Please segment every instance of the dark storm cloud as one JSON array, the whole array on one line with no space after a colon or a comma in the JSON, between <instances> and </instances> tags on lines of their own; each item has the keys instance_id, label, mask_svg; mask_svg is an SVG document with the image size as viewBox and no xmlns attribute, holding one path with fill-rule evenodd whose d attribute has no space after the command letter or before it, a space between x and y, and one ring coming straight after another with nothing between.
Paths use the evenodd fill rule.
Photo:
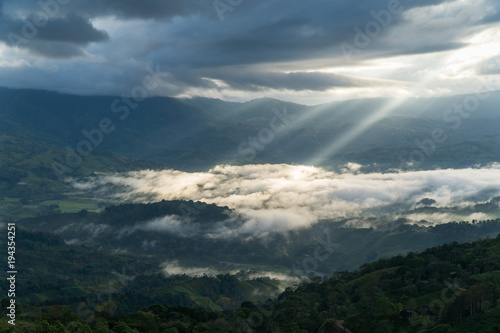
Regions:
<instances>
[{"instance_id":1,"label":"dark storm cloud","mask_svg":"<svg viewBox=\"0 0 500 333\"><path fill-rule=\"evenodd\" d=\"M52 7L57 6L57 12L62 15L71 12L75 12L95 18L109 16L125 19L131 19L135 18L144 19L152 18L156 19L167 18L178 16L186 16L204 11L212 13L212 1L196 0L143 0L139 1L135 0L74 0L59 4L58 2L49 0L34 1L30 0L4 0L13 11L19 9L30 12L36 12L42 10L44 6L39 4L41 3Z\"/></svg>"},{"instance_id":2,"label":"dark storm cloud","mask_svg":"<svg viewBox=\"0 0 500 333\"><path fill-rule=\"evenodd\" d=\"M90 42L100 42L105 41L109 38L106 32L95 29L89 20L75 14L71 13L63 18L57 18L49 20L46 26L40 29L38 35L39 39L50 41L69 42L81 45L84 45Z\"/></svg>"},{"instance_id":3,"label":"dark storm cloud","mask_svg":"<svg viewBox=\"0 0 500 333\"><path fill-rule=\"evenodd\" d=\"M254 0L242 0L240 5L233 5L230 10L218 14L211 0L75 0L59 5L47 24L39 28L36 36L20 46L28 49L35 58L32 62L75 57L67 66L59 64L58 81L63 82L65 78L84 77L103 86L102 94L118 94L141 81L147 64L159 65L162 71L168 73L169 83L161 92L174 95L186 93L190 88L205 89L221 89L211 79L220 80L229 85L228 89L258 92L268 89L301 91L324 91L337 87L372 87L374 80L362 79L363 72L354 73L360 77L319 72L325 68L365 66L365 62L394 56L433 53L460 49L464 47L465 38L482 29L482 25L500 20L494 0L480 0L485 9L481 11L472 3L459 3L454 0L342 0ZM0 40L10 46L17 45L6 37L10 32L22 36L23 18L34 18L43 9L37 0L0 0ZM367 25L390 12L391 5L393 9L387 22L366 47L358 48L349 61L339 46L343 42L354 46L357 29L364 31ZM8 70L0 68L4 77L0 85L19 83L18 75L4 76L22 69ZM73 80L71 89L76 92L86 84ZM460 14L468 19L458 20L455 10L458 6ZM437 17L425 15L438 7ZM475 13L464 13L463 7L468 8ZM81 93L95 93L92 88ZM58 0L41 0L46 4ZM63 85L55 90L68 89ZM414 10L428 5L424 10ZM225 4L236 3L220 0Z\"/></svg>"},{"instance_id":4,"label":"dark storm cloud","mask_svg":"<svg viewBox=\"0 0 500 333\"><path fill-rule=\"evenodd\" d=\"M24 19L13 19L9 17L4 17L0 26L0 41L7 43L7 45L25 48L35 54L51 58L69 58L84 55L82 47L87 45L91 42L102 42L108 40L109 36L106 32L95 29L89 19L80 16L70 12L67 16L54 18L46 17L46 21L40 21L40 16L34 14Z\"/></svg>"},{"instance_id":5,"label":"dark storm cloud","mask_svg":"<svg viewBox=\"0 0 500 333\"><path fill-rule=\"evenodd\" d=\"M88 13L96 16L109 15L125 18L167 18L177 16L184 16L198 13L203 10L207 10L211 2L196 0L144 0L140 1L134 0L90 0L81 2L83 4L75 4L81 9Z\"/></svg>"},{"instance_id":6,"label":"dark storm cloud","mask_svg":"<svg viewBox=\"0 0 500 333\"><path fill-rule=\"evenodd\" d=\"M182 27L182 32L189 40L189 50L168 48L155 50L154 54L163 66L186 66L191 68L220 66L257 64L311 59L343 57L344 55L339 45L344 42L353 45L357 27L363 31L368 23L375 20L374 14L387 13L390 1L382 0L359 2L355 4L347 1L323 1L319 0L306 2L277 0L266 3L258 2L252 3L244 8L237 8L232 12L225 12L225 21L215 25L193 25L191 21ZM457 49L464 45L457 40L464 36L458 32L466 29L470 26L454 27L453 32L445 36L445 42L440 38L445 31L449 31L451 27L439 27L434 31L426 31L427 40L423 41L405 40L403 36L395 34L397 38L383 39L386 34L397 29L400 24L404 23L403 11L431 3L436 4L443 3L448 1L401 1L397 8L403 10L398 14L391 14L388 25L381 30L380 35L375 38L353 58L361 61L382 54L399 55L417 54ZM405 42L398 45L401 40Z\"/></svg>"},{"instance_id":7,"label":"dark storm cloud","mask_svg":"<svg viewBox=\"0 0 500 333\"><path fill-rule=\"evenodd\" d=\"M84 54L83 50L77 45L57 42L42 42L38 40L34 40L25 46L33 54L55 59L73 58L74 57L83 56Z\"/></svg>"}]
</instances>

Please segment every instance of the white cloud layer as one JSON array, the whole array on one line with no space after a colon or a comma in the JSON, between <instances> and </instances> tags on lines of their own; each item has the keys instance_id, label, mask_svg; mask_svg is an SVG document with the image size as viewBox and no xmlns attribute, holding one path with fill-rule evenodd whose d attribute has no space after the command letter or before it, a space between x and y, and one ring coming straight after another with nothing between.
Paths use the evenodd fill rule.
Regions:
<instances>
[{"instance_id":1,"label":"white cloud layer","mask_svg":"<svg viewBox=\"0 0 500 333\"><path fill-rule=\"evenodd\" d=\"M361 220L365 218L383 216L403 216L417 222L424 219L433 224L459 220L485 219L491 216L483 213L455 210L440 211L436 214L413 210L419 201L425 198L435 199L435 208L460 207L486 202L500 195L500 164L495 164L482 168L454 169L423 171L361 174L357 165L349 164L340 174L317 167L285 164L273 165L256 165L234 166L222 165L205 172L191 173L173 170L152 171L148 170L96 177L73 183L76 189L90 191L98 196L138 202L181 199L206 202L228 207L244 218L244 222L222 221L205 235L213 238L253 234L265 235L270 232L280 232L307 227L322 219L349 218ZM197 231L197 226L184 219L170 216L140 224L139 229L177 233L186 236Z\"/></svg>"},{"instance_id":2,"label":"white cloud layer","mask_svg":"<svg viewBox=\"0 0 500 333\"><path fill-rule=\"evenodd\" d=\"M183 274L194 277L194 276L213 275L229 273L231 274L244 273L243 275L245 280L250 280L265 277L283 282L285 282L282 287L284 291L286 286L302 282L302 279L285 274L268 271L249 271L245 269L237 268L231 270L223 269L217 269L209 267L187 266L182 266L176 259L171 261L167 261L162 264L162 272L168 276L171 275L183 275Z\"/></svg>"}]
</instances>

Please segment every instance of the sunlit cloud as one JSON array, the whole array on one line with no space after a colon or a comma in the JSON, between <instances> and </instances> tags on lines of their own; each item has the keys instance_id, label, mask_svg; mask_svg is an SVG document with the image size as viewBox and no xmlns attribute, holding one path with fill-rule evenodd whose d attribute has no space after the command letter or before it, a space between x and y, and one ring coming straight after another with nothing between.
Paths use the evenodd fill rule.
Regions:
<instances>
[{"instance_id":1,"label":"sunlit cloud","mask_svg":"<svg viewBox=\"0 0 500 333\"><path fill-rule=\"evenodd\" d=\"M218 166L206 172L192 173L170 170L156 171L148 170L96 177L74 183L75 188L81 191L91 191L96 196L139 202L182 199L212 203L234 209L235 216L233 220L221 221L204 235L213 238L257 234L261 235L309 227L323 219L355 218L360 219L383 216L405 216L416 223L424 218L431 224L448 222L452 220L470 220L487 217L473 212L435 215L414 211L416 204L425 198L434 199L436 208L461 207L487 202L500 194L500 165L496 164L480 169L454 169L411 172L377 173L360 173L360 166L356 164L347 164L342 173L336 173L312 166L279 165ZM146 226L152 230L188 234L196 232L196 227L184 220L168 217L140 225L143 230Z\"/></svg>"}]
</instances>

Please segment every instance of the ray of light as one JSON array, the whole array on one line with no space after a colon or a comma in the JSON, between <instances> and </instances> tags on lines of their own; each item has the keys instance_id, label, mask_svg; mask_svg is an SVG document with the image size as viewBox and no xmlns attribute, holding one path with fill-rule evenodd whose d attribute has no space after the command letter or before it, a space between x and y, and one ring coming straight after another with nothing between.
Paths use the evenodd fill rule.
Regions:
<instances>
[{"instance_id":1,"label":"ray of light","mask_svg":"<svg viewBox=\"0 0 500 333\"><path fill-rule=\"evenodd\" d=\"M360 123L356 125L346 133L332 142L320 152L316 154L309 160L308 164L315 165L323 165L329 158L337 153L370 128L377 122L381 120L404 103L409 98L405 97L392 100Z\"/></svg>"},{"instance_id":2,"label":"ray of light","mask_svg":"<svg viewBox=\"0 0 500 333\"><path fill-rule=\"evenodd\" d=\"M471 52L479 47L490 49L489 57L493 54L498 54L498 51L492 51L491 44L495 39L491 37L499 31L495 28L487 33L483 32L469 39L463 41L470 44L467 48L463 48L450 52L444 53L442 58L429 67L427 73L414 85L421 88L428 86L432 83L440 80L444 72L448 72L456 67L458 62L461 66L461 70L464 71L463 67L471 62L468 56ZM365 119L351 128L344 134L334 140L321 151L314 154L310 159L307 164L316 165L323 165L343 148L356 139L369 129L376 123L404 104L411 97L403 96L389 101ZM476 50L474 54L478 54ZM473 65L476 62L472 61ZM470 68L471 72L474 69Z\"/></svg>"}]
</instances>

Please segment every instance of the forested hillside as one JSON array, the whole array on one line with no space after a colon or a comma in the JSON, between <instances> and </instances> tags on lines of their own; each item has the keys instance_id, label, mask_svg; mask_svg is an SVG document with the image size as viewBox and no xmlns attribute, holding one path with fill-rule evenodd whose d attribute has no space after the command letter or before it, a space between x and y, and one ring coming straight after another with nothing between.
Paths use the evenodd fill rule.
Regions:
<instances>
[{"instance_id":1,"label":"forested hillside","mask_svg":"<svg viewBox=\"0 0 500 333\"><path fill-rule=\"evenodd\" d=\"M81 211L77 213L56 214L20 220L18 224L27 228L59 234L66 242L102 249L110 252L117 251L138 254L137 248L143 256L148 256L158 265L165 261L177 260L188 266L219 267L229 263L236 269L251 267L286 272L294 271L297 275L322 274L357 268L364 263L384 257L416 251L454 241L472 241L486 237L495 237L500 231L500 219L472 223L456 222L427 227L408 224L407 220L388 217L376 220L377 228L349 228L347 219L336 221L324 220L310 227L284 232L275 232L263 237L251 237L252 234L226 238L210 236L214 227L225 223L232 226L244 223L244 218L228 208L189 201L162 201L148 204L131 204L107 207L100 213Z\"/></svg>"},{"instance_id":2,"label":"forested hillside","mask_svg":"<svg viewBox=\"0 0 500 333\"><path fill-rule=\"evenodd\" d=\"M67 306L42 304L35 307L26 302L18 313L22 313L15 328L8 325L4 317L1 321L2 332L180 332L344 332L416 332L435 333L496 332L500 331L500 237L461 244L455 243L381 260L363 265L360 270L336 272L327 278L316 277L295 287L290 287L276 298L262 303L257 301L236 303L230 298L236 294L237 279L229 275L202 278L205 294L214 282L221 296L216 303L219 308L211 309L209 305L189 303L189 297L183 296L177 297L174 302L190 307L173 306L158 291L173 283L179 286L194 285L183 282L187 277L175 277L167 278L154 275L146 278L136 277L127 287L96 294L97 303L88 298L82 303ZM29 234L33 241L24 240L29 245L42 241L49 247L62 246L60 239L40 234ZM96 281L101 279L91 271L86 271L86 276ZM127 299L137 305L137 309L123 307ZM74 260L80 251L75 250L67 259ZM65 287L56 291L64 299ZM78 280L76 272L66 272L71 277ZM269 280L261 279L255 283L269 283Z\"/></svg>"}]
</instances>

